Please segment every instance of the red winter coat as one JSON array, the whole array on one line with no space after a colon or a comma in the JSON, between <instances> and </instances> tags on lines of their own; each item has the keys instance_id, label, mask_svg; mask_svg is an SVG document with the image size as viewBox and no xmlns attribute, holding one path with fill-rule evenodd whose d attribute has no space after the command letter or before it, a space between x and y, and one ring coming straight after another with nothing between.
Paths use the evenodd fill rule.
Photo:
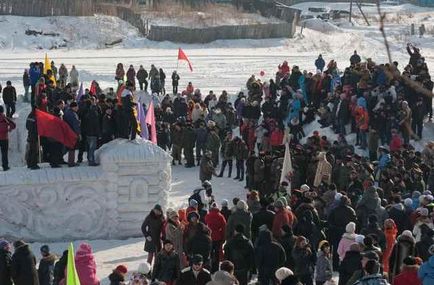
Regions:
<instances>
[{"instance_id":1,"label":"red winter coat","mask_svg":"<svg viewBox=\"0 0 434 285\"><path fill-rule=\"evenodd\" d=\"M220 212L219 209L214 209L213 207L205 217L205 221L206 225L210 228L211 232L211 237L212 241L220 241L224 240L225 234L226 223L226 219L224 217Z\"/></svg>"},{"instance_id":2,"label":"red winter coat","mask_svg":"<svg viewBox=\"0 0 434 285\"><path fill-rule=\"evenodd\" d=\"M389 147L390 147L390 151L399 151L401 148L403 143L401 137L397 134L392 136L391 141Z\"/></svg>"},{"instance_id":3,"label":"red winter coat","mask_svg":"<svg viewBox=\"0 0 434 285\"><path fill-rule=\"evenodd\" d=\"M418 269L418 267L414 266L416 267L404 267L401 273L394 278L392 284L393 285L421 285L422 283L418 277L417 273Z\"/></svg>"},{"instance_id":4,"label":"red winter coat","mask_svg":"<svg viewBox=\"0 0 434 285\"><path fill-rule=\"evenodd\" d=\"M6 117L4 114L0 114L0 140L8 140L8 135L9 131L14 130L16 126L14 122Z\"/></svg>"},{"instance_id":5,"label":"red winter coat","mask_svg":"<svg viewBox=\"0 0 434 285\"><path fill-rule=\"evenodd\" d=\"M285 208L278 210L275 215L273 222L272 231L273 235L277 238L281 237L281 230L282 226L286 224L292 227L294 220L294 215L291 211L286 208Z\"/></svg>"},{"instance_id":6,"label":"red winter coat","mask_svg":"<svg viewBox=\"0 0 434 285\"><path fill-rule=\"evenodd\" d=\"M279 146L283 144L283 138L284 136L283 131L280 130L280 129L276 129L272 131L270 138L270 145L273 146Z\"/></svg>"},{"instance_id":7,"label":"red winter coat","mask_svg":"<svg viewBox=\"0 0 434 285\"><path fill-rule=\"evenodd\" d=\"M96 263L90 245L83 243L79 247L76 254L75 259L76 268L78 275L81 284L90 285L99 285L100 282L96 275Z\"/></svg>"}]
</instances>

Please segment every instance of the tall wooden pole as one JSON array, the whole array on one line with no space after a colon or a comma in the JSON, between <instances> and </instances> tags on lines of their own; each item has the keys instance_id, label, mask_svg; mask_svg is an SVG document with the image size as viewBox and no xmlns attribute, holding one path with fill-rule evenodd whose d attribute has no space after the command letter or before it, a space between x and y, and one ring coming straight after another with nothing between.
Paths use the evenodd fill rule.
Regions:
<instances>
[{"instance_id":1,"label":"tall wooden pole","mask_svg":"<svg viewBox=\"0 0 434 285\"><path fill-rule=\"evenodd\" d=\"M350 3L350 11L349 18L349 22L352 23L352 14L353 0L351 0Z\"/></svg>"}]
</instances>

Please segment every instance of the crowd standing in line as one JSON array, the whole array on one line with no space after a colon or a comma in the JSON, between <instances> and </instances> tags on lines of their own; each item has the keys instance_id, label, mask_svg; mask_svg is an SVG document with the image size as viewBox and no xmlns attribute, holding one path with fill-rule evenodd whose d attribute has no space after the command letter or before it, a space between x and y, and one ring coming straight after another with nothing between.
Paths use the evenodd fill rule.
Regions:
<instances>
[{"instance_id":1,"label":"crowd standing in line","mask_svg":"<svg viewBox=\"0 0 434 285\"><path fill-rule=\"evenodd\" d=\"M209 284L248 284L255 279L260 285L281 284L333 284L334 271L339 273L339 285L413 284L434 285L434 161L434 142L429 142L422 151L415 150L414 143L424 136L424 123L432 120L432 98L425 93L433 91L433 84L425 60L418 48L408 44L407 49L411 59L408 64L377 64L370 59L363 63L356 50L342 73L333 59L327 65L321 54L315 62L316 73L304 72L297 66L290 67L286 61L279 65L275 78L263 82L252 75L246 83L247 92L240 92L233 103L225 90L218 97L212 90L205 97L190 81L184 90L178 92L180 77L175 71L172 75L172 94L166 94L164 71L152 65L148 73L142 65L136 73L132 64L126 72L121 62L116 69L117 92L112 88L105 93L94 80L91 87L77 97L78 73L74 66L70 73L62 63L58 71L53 62L47 74L42 74L43 64L33 62L23 76L25 95L34 108L27 118L28 142L27 164L30 169L38 169L39 142L43 148L43 159L53 167L75 167L83 162L83 154L87 152L88 164L95 167L94 150L115 138L135 139L138 125L135 113L138 104L136 86L151 93L156 117L158 146L172 154L174 167L198 168L201 187L194 190L185 209L164 209L156 204L141 226L145 241L144 249L148 254L147 262L131 275L130 284L204 285ZM15 253L11 256L11 246L3 239L0 243L0 283L20 285L49 284L64 284L67 252L55 263L47 245L41 248L41 261L36 271L36 261L27 244L21 241L14 242ZM64 120L78 136L76 148L66 149L61 143L45 138L38 139L34 109L52 114ZM2 92L7 114L0 108L0 141L4 159L3 144L7 143L7 133L14 128L13 116L17 94L9 81ZM80 280L87 285L99 284L91 246L82 243L76 254L76 263ZM212 179L226 179L225 175L236 180L246 189L246 196L220 201L213 195ZM120 264L109 277L111 284L126 284L128 268ZM285 144L289 144L292 158L292 171L282 176ZM322 127L307 138L303 128L316 120ZM336 135L336 140L321 134L323 128L330 128ZM356 145L349 144L346 137L351 133L356 133ZM2 161L4 170L8 170L7 159ZM80 153L76 162L75 149ZM62 159L68 152L68 162Z\"/></svg>"}]
</instances>

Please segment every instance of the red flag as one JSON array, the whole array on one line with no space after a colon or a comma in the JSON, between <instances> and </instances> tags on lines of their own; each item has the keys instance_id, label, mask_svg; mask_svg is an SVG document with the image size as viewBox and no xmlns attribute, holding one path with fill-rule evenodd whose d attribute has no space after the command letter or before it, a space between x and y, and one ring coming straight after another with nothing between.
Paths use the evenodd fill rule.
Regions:
<instances>
[{"instance_id":1,"label":"red flag","mask_svg":"<svg viewBox=\"0 0 434 285\"><path fill-rule=\"evenodd\" d=\"M150 139L152 143L157 144L157 143L156 124L154 112L154 108L153 99L152 99L147 112L146 115L145 122L150 125L151 129Z\"/></svg>"},{"instance_id":2,"label":"red flag","mask_svg":"<svg viewBox=\"0 0 434 285\"><path fill-rule=\"evenodd\" d=\"M190 61L187 56L181 48L179 48L178 55L178 60L183 60L187 61L187 62L189 66L190 71L193 72L193 69Z\"/></svg>"},{"instance_id":3,"label":"red flag","mask_svg":"<svg viewBox=\"0 0 434 285\"><path fill-rule=\"evenodd\" d=\"M37 125L38 135L41 136L53 139L69 148L74 148L76 144L77 140L77 136L74 132L69 126L68 124L59 118L48 113L40 111L36 108L35 113Z\"/></svg>"}]
</instances>

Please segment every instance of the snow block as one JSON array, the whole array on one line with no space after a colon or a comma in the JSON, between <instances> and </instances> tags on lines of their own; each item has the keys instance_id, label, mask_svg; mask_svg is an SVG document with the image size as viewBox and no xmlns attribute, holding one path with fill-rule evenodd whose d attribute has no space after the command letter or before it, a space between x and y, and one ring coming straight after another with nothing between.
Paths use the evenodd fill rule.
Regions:
<instances>
[{"instance_id":1,"label":"snow block","mask_svg":"<svg viewBox=\"0 0 434 285\"><path fill-rule=\"evenodd\" d=\"M101 147L96 153L96 159L101 165L97 167L82 166L73 168L61 168L57 169L45 168L31 171L24 168L14 168L7 172L0 172L0 236L11 239L22 239L28 241L67 241L79 239L121 239L141 236L141 222L157 202L165 209L168 204L167 200L171 185L171 156L156 145L141 139L130 141L123 139L117 139Z\"/></svg>"}]
</instances>

